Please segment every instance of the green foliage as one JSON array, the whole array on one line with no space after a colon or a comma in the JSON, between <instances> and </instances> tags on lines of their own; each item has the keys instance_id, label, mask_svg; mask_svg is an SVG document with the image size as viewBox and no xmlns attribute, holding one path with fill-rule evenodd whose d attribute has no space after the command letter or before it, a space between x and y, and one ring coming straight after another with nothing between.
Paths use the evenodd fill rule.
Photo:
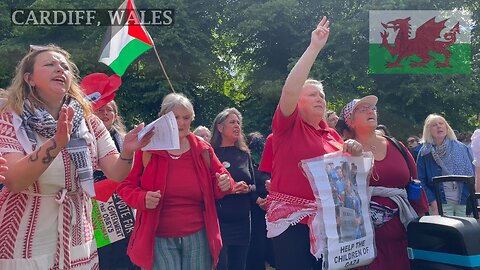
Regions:
<instances>
[{"instance_id":1,"label":"green foliage","mask_svg":"<svg viewBox=\"0 0 480 270\"><path fill-rule=\"evenodd\" d=\"M379 97L379 122L388 126L394 135L401 139L409 135L421 132L425 117L432 112L443 113L454 129L468 131L475 128L478 109L480 77L480 32L479 28L480 4L474 0L381 0L219 0L136 0L137 8L175 8L174 26L146 26L156 45L157 50L176 91L184 93L193 101L196 114L194 125L210 126L216 114L227 107L237 107L244 115L245 133L256 130L266 134L271 131L271 121L285 79L295 62L309 44L310 34L322 16L327 15L331 23L330 38L311 71L310 77L323 80L329 108L339 113L344 104L355 98L374 93ZM368 75L369 16L367 11L392 9L409 10L449 9L462 8L470 11L476 24L472 30L472 73L467 75ZM0 1L0 87L7 87L13 75L16 64L28 49L28 44L43 44L54 43L68 49L79 68L82 76L95 72L113 73L110 69L97 61L106 27L70 26L12 26L10 19L10 8L103 8L116 9L123 0L90 1L86 0L32 0ZM163 97L171 91L154 51L150 50L133 63L122 78L123 84L117 95L117 100L129 128L141 121L149 122L156 117Z\"/></svg>"}]
</instances>

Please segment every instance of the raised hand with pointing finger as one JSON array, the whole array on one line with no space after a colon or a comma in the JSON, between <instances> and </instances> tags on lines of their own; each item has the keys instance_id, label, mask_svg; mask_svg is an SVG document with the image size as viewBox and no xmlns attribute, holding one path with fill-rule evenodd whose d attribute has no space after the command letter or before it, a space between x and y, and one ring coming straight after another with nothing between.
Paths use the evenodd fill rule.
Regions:
<instances>
[{"instance_id":1,"label":"raised hand with pointing finger","mask_svg":"<svg viewBox=\"0 0 480 270\"><path fill-rule=\"evenodd\" d=\"M312 22L314 28L310 34L310 42L290 72L283 86L280 99L272 120L273 146L273 159L276 163L272 170L271 193L267 198L268 206L266 219L269 237L272 237L276 252L283 254L281 260L276 261L276 267L280 269L322 269L322 261L315 258L310 252L312 248L309 241L295 241L299 239L307 239L317 231L310 230L308 219L295 220L291 217L300 216L303 209L297 207L297 202L315 200L310 184L304 173L298 165L301 161L310 157L319 156L342 150L343 140L334 129L329 128L325 120L326 112L328 108L326 99L328 93L321 80L309 79L311 70L314 64L328 40L330 32L330 22L324 15L319 22ZM276 224L283 223L291 225L284 230L271 230ZM299 209L290 211L276 211L277 202L287 209ZM357 150L354 144L346 151Z\"/></svg>"},{"instance_id":2,"label":"raised hand with pointing finger","mask_svg":"<svg viewBox=\"0 0 480 270\"><path fill-rule=\"evenodd\" d=\"M312 31L311 38L311 46L312 46L318 49L322 49L326 43L328 39L330 30L329 27L330 23L325 16L324 16L318 24L316 29Z\"/></svg>"}]
</instances>

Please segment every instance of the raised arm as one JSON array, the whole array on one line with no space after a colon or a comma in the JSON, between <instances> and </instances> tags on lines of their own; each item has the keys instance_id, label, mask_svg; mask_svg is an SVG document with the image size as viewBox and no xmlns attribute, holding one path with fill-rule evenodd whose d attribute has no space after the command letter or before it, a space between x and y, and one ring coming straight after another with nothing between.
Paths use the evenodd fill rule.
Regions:
<instances>
[{"instance_id":1,"label":"raised arm","mask_svg":"<svg viewBox=\"0 0 480 270\"><path fill-rule=\"evenodd\" d=\"M37 147L35 151L28 155L16 152L14 153L6 153L2 156L7 160L5 165L9 168L4 173L4 180L2 180L5 186L12 192L20 192L24 190L34 183L45 171L60 152L63 147L69 142L73 124L72 120L74 113L72 107L63 106L60 111L57 125L56 134L41 145Z\"/></svg>"},{"instance_id":2,"label":"raised arm","mask_svg":"<svg viewBox=\"0 0 480 270\"><path fill-rule=\"evenodd\" d=\"M309 73L317 56L328 40L329 32L329 22L325 16L324 16L311 35L311 40L310 44L295 65L289 74L284 85L279 103L280 109L284 116L290 116L294 111L300 95L300 93L305 82L308 78Z\"/></svg>"}]
</instances>

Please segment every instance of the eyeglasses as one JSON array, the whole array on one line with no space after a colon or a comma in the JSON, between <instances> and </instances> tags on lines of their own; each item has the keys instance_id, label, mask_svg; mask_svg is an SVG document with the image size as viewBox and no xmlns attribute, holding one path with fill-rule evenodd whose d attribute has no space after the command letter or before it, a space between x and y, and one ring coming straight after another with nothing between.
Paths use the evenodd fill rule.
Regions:
<instances>
[{"instance_id":1,"label":"eyeglasses","mask_svg":"<svg viewBox=\"0 0 480 270\"><path fill-rule=\"evenodd\" d=\"M368 111L370 109L374 111L378 110L377 109L376 105L362 105L364 106L360 106L356 108L356 110L362 113L364 113Z\"/></svg>"},{"instance_id":2,"label":"eyeglasses","mask_svg":"<svg viewBox=\"0 0 480 270\"><path fill-rule=\"evenodd\" d=\"M417 141L414 139L408 139L407 142L409 143L413 143Z\"/></svg>"}]
</instances>

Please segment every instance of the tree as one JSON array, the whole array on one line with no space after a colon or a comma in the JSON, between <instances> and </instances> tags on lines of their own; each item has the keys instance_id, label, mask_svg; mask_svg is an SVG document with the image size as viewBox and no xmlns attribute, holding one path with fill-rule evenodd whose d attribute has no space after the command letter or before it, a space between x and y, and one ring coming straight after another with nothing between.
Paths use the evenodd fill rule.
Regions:
<instances>
[{"instance_id":1,"label":"tree","mask_svg":"<svg viewBox=\"0 0 480 270\"><path fill-rule=\"evenodd\" d=\"M210 126L216 114L225 108L234 106L244 113L245 128L247 132L255 130L270 133L271 118L278 102L282 86L289 70L308 45L311 32L318 22L321 16L326 15L331 20L331 34L328 43L319 56L311 72L311 77L323 80L329 106L339 113L344 104L355 98L374 93L379 97L380 122L388 126L397 137L404 138L409 134L420 132L425 118L431 112L443 113L454 128L463 131L473 129L479 95L478 86L480 82L480 35L478 26L480 6L477 1L415 0L388 1L370 0L327 0L323 1L307 0L194 0L176 0L172 1L136 0L137 8L175 8L174 26L146 26L155 43L175 90L186 94L194 103L196 118L194 125L200 124ZM368 75L368 11L376 9L450 10L455 8L462 8L470 11L474 22L472 30L472 75ZM110 68L96 61L106 27L73 26L12 26L9 11L16 8L103 8L116 9L122 0L94 2L86 0L75 1L69 0L0 1L0 26L3 30L0 41L0 87L6 87L11 79L15 65L28 49L28 44L42 44L55 43L65 48L71 53L83 76L95 72L112 73ZM123 84L117 95L121 111L130 126L142 121L149 122L155 118L164 95L171 91L152 50L138 58L123 77Z\"/></svg>"}]
</instances>

